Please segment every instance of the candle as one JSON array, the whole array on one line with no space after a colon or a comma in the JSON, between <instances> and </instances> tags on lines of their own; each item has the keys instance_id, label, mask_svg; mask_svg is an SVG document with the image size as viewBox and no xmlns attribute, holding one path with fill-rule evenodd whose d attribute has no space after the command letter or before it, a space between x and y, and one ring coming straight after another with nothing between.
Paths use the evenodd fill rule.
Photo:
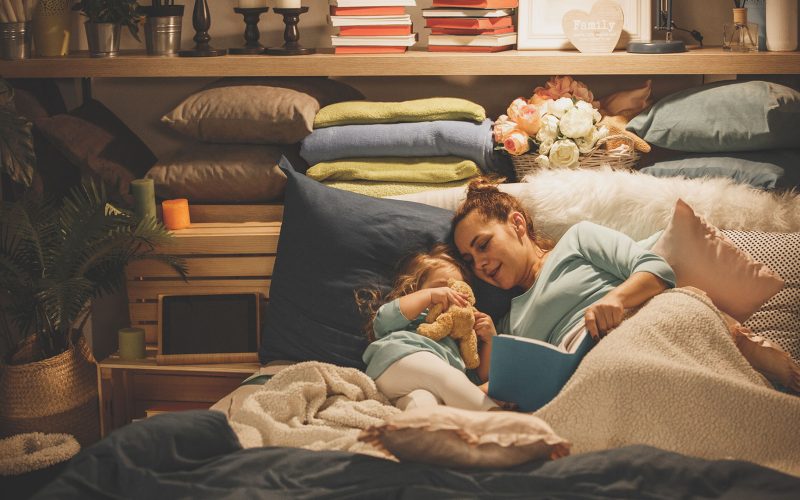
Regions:
<instances>
[{"instance_id":1,"label":"candle","mask_svg":"<svg viewBox=\"0 0 800 500\"><path fill-rule=\"evenodd\" d=\"M239 0L238 4L239 8L263 8L267 6L267 0Z\"/></svg>"},{"instance_id":2,"label":"candle","mask_svg":"<svg viewBox=\"0 0 800 500\"><path fill-rule=\"evenodd\" d=\"M188 201L187 199L175 199L171 200L166 200L162 202L163 218L163 222L167 229L174 230L188 228L190 225L190 217Z\"/></svg>"},{"instance_id":3,"label":"candle","mask_svg":"<svg viewBox=\"0 0 800 500\"><path fill-rule=\"evenodd\" d=\"M119 354L120 358L126 360L141 359L145 357L145 334L144 329L132 327L133 328L123 328L118 331L119 341Z\"/></svg>"},{"instance_id":4,"label":"candle","mask_svg":"<svg viewBox=\"0 0 800 500\"><path fill-rule=\"evenodd\" d=\"M138 217L156 217L156 208L154 190L154 181L151 179L137 179L130 182L130 187L134 200L134 211Z\"/></svg>"},{"instance_id":5,"label":"candle","mask_svg":"<svg viewBox=\"0 0 800 500\"><path fill-rule=\"evenodd\" d=\"M293 9L297 9L301 8L301 0L275 0L275 8Z\"/></svg>"}]
</instances>

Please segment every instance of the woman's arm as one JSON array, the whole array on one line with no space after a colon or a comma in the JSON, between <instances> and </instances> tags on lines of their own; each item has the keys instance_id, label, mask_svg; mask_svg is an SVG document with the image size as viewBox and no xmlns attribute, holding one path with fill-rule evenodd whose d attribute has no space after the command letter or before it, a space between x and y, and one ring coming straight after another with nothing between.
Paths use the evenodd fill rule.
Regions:
<instances>
[{"instance_id":1,"label":"woman's arm","mask_svg":"<svg viewBox=\"0 0 800 500\"><path fill-rule=\"evenodd\" d=\"M475 313L475 322L474 329L481 341L479 349L480 364L475 371L482 382L487 382L489 377L490 363L493 337L497 334L494 324L490 316L477 310Z\"/></svg>"},{"instance_id":2,"label":"woman's arm","mask_svg":"<svg viewBox=\"0 0 800 500\"><path fill-rule=\"evenodd\" d=\"M593 338L599 339L621 323L623 318L625 309L635 308L669 287L668 283L650 272L643 271L633 273L630 277L599 300L587 308L584 314L586 327Z\"/></svg>"}]
</instances>

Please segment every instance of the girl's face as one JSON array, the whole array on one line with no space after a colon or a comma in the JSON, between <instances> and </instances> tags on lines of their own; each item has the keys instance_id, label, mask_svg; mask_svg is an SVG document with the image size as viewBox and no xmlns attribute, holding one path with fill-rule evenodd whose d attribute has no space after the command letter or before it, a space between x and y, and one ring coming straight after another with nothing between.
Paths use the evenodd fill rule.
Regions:
<instances>
[{"instance_id":1,"label":"girl's face","mask_svg":"<svg viewBox=\"0 0 800 500\"><path fill-rule=\"evenodd\" d=\"M516 286L525 286L533 283L532 265L527 257L529 253L526 248L532 243L527 236L522 216L516 212L511 213L507 221L487 220L477 211L472 211L457 224L454 233L455 244L465 262L470 266L479 279L502 289L510 289Z\"/></svg>"},{"instance_id":2,"label":"girl's face","mask_svg":"<svg viewBox=\"0 0 800 500\"><path fill-rule=\"evenodd\" d=\"M429 271L425 279L420 284L420 289L422 289L448 286L448 280L450 278L463 281L463 275L457 267L444 261L442 264L435 267Z\"/></svg>"}]
</instances>

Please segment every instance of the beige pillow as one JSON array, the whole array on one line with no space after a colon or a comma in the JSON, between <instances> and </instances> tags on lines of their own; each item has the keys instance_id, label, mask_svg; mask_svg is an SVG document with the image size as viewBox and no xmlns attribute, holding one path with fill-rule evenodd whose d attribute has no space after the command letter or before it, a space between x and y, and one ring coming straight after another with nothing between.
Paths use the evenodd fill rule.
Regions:
<instances>
[{"instance_id":1,"label":"beige pillow","mask_svg":"<svg viewBox=\"0 0 800 500\"><path fill-rule=\"evenodd\" d=\"M193 94L162 118L162 122L187 135L202 141L216 143L287 144L298 142L312 132L314 119L319 109L319 102L307 94L290 89L256 85L243 85L204 90Z\"/></svg>"},{"instance_id":2,"label":"beige pillow","mask_svg":"<svg viewBox=\"0 0 800 500\"><path fill-rule=\"evenodd\" d=\"M757 262L738 248L716 228L697 216L689 205L679 199L676 204L673 216L665 231L652 248L653 252L663 257L672 267L675 273L678 287L693 286L705 291L718 308L741 322L745 321L784 286L784 280L764 264Z\"/></svg>"},{"instance_id":3,"label":"beige pillow","mask_svg":"<svg viewBox=\"0 0 800 500\"><path fill-rule=\"evenodd\" d=\"M273 146L204 144L198 143L178 152L168 160L158 162L145 176L154 180L157 196L164 198L186 198L193 202L257 202L270 201L282 197L286 182L286 175L277 167L283 152L282 148Z\"/></svg>"},{"instance_id":4,"label":"beige pillow","mask_svg":"<svg viewBox=\"0 0 800 500\"><path fill-rule=\"evenodd\" d=\"M541 419L529 414L500 411L483 412L466 410L444 406L412 409L391 417L384 424L369 428L362 432L359 439L395 456L402 461L414 461L450 467L508 467L538 459L559 458L569 454L570 443L555 434L549 425Z\"/></svg>"}]
</instances>

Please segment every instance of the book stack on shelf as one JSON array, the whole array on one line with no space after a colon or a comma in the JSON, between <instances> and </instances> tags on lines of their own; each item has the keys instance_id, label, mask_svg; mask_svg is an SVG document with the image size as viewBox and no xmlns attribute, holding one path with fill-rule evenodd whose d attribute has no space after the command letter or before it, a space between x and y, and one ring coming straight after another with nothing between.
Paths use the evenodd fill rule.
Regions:
<instances>
[{"instance_id":1,"label":"book stack on shelf","mask_svg":"<svg viewBox=\"0 0 800 500\"><path fill-rule=\"evenodd\" d=\"M513 49L517 41L517 34L512 15L520 0L433 0L432 8L422 10L426 23L426 27L432 29L428 41L428 50L446 52L497 52Z\"/></svg>"},{"instance_id":2,"label":"book stack on shelf","mask_svg":"<svg viewBox=\"0 0 800 500\"><path fill-rule=\"evenodd\" d=\"M335 54L376 53L402 53L417 42L417 34L412 32L412 20L404 8L416 6L416 0L330 0L330 23L334 28L338 28L338 34L330 36Z\"/></svg>"}]
</instances>

